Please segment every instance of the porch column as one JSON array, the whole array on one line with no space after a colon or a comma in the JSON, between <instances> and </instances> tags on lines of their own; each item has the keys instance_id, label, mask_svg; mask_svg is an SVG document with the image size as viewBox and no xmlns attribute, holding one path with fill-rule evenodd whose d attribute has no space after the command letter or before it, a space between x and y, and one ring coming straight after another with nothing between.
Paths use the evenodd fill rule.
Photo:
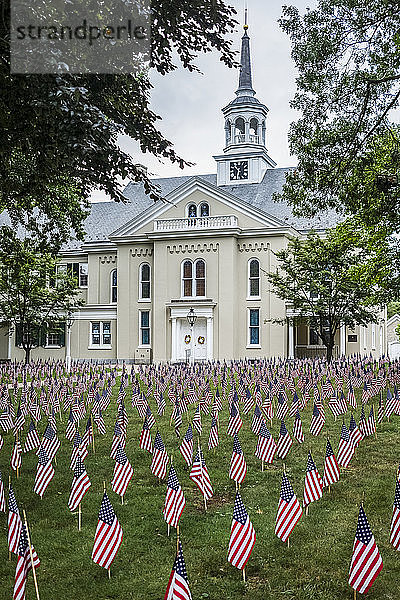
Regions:
<instances>
[{"instance_id":1,"label":"porch column","mask_svg":"<svg viewBox=\"0 0 400 600\"><path fill-rule=\"evenodd\" d=\"M211 317L207 317L207 328L206 332L207 350L207 360L213 360L213 318Z\"/></svg>"},{"instance_id":2,"label":"porch column","mask_svg":"<svg viewBox=\"0 0 400 600\"><path fill-rule=\"evenodd\" d=\"M288 343L288 358L290 359L294 359L294 349L295 351L294 344L294 327L293 322L290 318L288 321L289 345Z\"/></svg>"},{"instance_id":3,"label":"porch column","mask_svg":"<svg viewBox=\"0 0 400 600\"><path fill-rule=\"evenodd\" d=\"M172 342L171 355L171 359L172 361L176 361L177 357L177 319L178 318L174 317L171 319L172 327Z\"/></svg>"},{"instance_id":4,"label":"porch column","mask_svg":"<svg viewBox=\"0 0 400 600\"><path fill-rule=\"evenodd\" d=\"M345 325L341 325L340 330L340 356L344 356L346 353L346 327Z\"/></svg>"},{"instance_id":5,"label":"porch column","mask_svg":"<svg viewBox=\"0 0 400 600\"><path fill-rule=\"evenodd\" d=\"M10 361L11 360L12 354L12 344L13 330L12 326L9 326L8 333L8 346L7 357Z\"/></svg>"}]
</instances>

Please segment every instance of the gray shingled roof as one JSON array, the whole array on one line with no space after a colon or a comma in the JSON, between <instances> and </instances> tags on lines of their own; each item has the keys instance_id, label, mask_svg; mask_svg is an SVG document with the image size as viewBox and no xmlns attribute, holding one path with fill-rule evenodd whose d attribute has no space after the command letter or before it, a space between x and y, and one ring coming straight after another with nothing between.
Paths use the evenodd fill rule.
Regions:
<instances>
[{"instance_id":1,"label":"gray shingled roof","mask_svg":"<svg viewBox=\"0 0 400 600\"><path fill-rule=\"evenodd\" d=\"M284 222L298 230L302 231L313 228L322 229L333 226L338 222L338 216L334 211L326 212L313 219L294 217L290 208L286 203L272 201L273 194L281 190L285 180L285 173L291 169L285 168L276 168L267 170L262 182L258 184L246 184L221 186L221 189L264 212ZM151 207L155 203L146 195L142 183L129 183L124 190L124 195L127 199L126 204L110 202L92 203L90 214L85 222L86 242L107 241L110 234ZM153 183L159 186L161 195L166 196L194 176L189 175L177 177L154 179ZM216 174L205 174L197 177L212 185L216 185ZM80 243L76 241L72 241L63 249L68 250L79 249Z\"/></svg>"}]
</instances>

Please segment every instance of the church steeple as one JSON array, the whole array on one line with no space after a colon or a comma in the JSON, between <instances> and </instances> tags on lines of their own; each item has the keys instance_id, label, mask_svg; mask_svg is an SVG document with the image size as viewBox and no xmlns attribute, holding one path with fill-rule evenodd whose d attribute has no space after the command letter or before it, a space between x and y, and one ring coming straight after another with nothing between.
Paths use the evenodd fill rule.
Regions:
<instances>
[{"instance_id":1,"label":"church steeple","mask_svg":"<svg viewBox=\"0 0 400 600\"><path fill-rule=\"evenodd\" d=\"M263 179L266 169L275 167L276 163L268 156L266 146L266 120L268 108L257 99L253 88L250 46L250 38L248 34L247 13L247 8L245 14L244 32L241 43L241 59L239 79L239 85L236 91L236 97L222 110L225 120L225 138L226 144L223 155L214 157L218 164L217 185L226 185L234 183L258 183Z\"/></svg>"},{"instance_id":2,"label":"church steeple","mask_svg":"<svg viewBox=\"0 0 400 600\"><path fill-rule=\"evenodd\" d=\"M241 62L239 80L239 86L236 92L236 96L254 96L255 92L252 86L251 60L250 47L250 39L247 32L248 28L247 19L247 9L245 9L245 15L244 34L242 38L241 55Z\"/></svg>"}]
</instances>

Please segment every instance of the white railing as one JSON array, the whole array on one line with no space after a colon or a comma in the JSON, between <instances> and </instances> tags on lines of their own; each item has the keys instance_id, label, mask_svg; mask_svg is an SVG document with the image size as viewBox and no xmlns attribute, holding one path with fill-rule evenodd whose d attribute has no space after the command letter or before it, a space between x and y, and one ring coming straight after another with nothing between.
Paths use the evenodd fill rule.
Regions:
<instances>
[{"instance_id":1,"label":"white railing","mask_svg":"<svg viewBox=\"0 0 400 600\"><path fill-rule=\"evenodd\" d=\"M246 139L246 135L244 134L238 134L236 135L235 136L235 144L239 144L248 141L252 143L258 144L260 143L260 139L258 135L249 134L247 141Z\"/></svg>"},{"instance_id":2,"label":"white railing","mask_svg":"<svg viewBox=\"0 0 400 600\"><path fill-rule=\"evenodd\" d=\"M154 221L154 231L173 231L198 230L232 228L237 226L237 217L234 215L226 215L221 216L195 217L158 220Z\"/></svg>"}]
</instances>

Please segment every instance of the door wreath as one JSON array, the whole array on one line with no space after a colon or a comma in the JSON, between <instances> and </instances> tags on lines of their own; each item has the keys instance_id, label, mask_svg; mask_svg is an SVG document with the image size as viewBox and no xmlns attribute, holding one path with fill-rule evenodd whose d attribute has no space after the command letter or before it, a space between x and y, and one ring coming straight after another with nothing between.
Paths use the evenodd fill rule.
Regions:
<instances>
[{"instance_id":1,"label":"door wreath","mask_svg":"<svg viewBox=\"0 0 400 600\"><path fill-rule=\"evenodd\" d=\"M198 342L201 346L202 345L205 343L205 337L203 336L199 336L198 338Z\"/></svg>"},{"instance_id":2,"label":"door wreath","mask_svg":"<svg viewBox=\"0 0 400 600\"><path fill-rule=\"evenodd\" d=\"M184 339L185 343L185 344L189 344L191 341L191 335L187 334Z\"/></svg>"}]
</instances>

